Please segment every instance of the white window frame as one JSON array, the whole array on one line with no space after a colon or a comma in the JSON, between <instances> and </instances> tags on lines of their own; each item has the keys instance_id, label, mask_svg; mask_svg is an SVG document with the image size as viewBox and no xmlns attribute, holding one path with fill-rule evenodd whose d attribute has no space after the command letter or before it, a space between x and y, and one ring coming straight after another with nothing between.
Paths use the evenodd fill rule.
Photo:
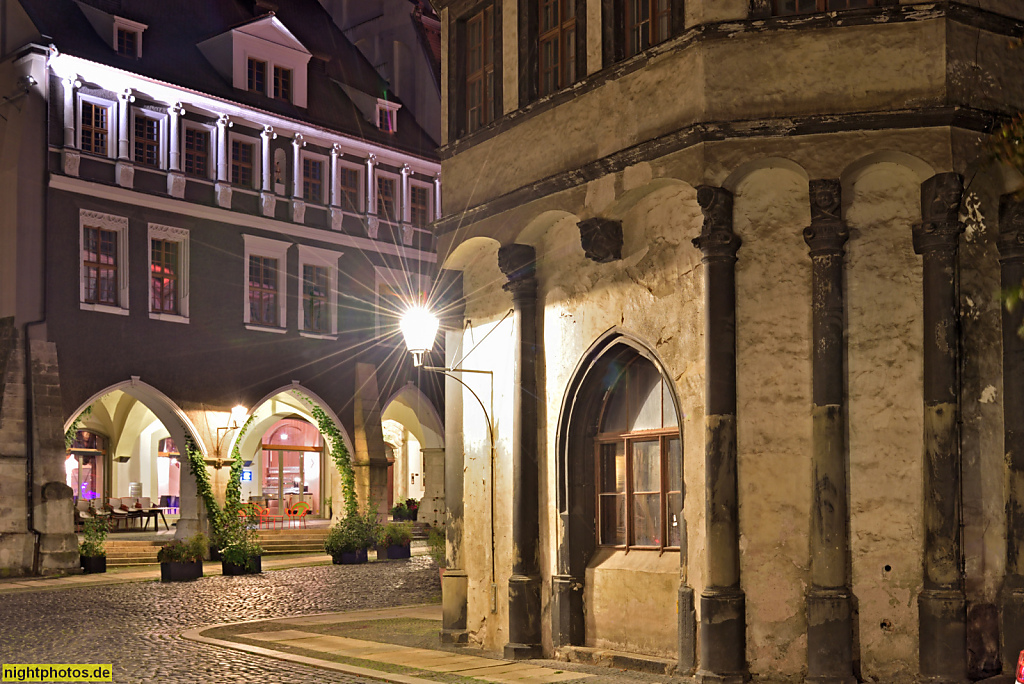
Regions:
<instances>
[{"instance_id":1,"label":"white window frame","mask_svg":"<svg viewBox=\"0 0 1024 684\"><path fill-rule=\"evenodd\" d=\"M288 251L292 243L247 234L243 234L244 244L243 320L247 330L285 333L287 329L287 265ZM278 327L250 323L249 284L249 268L250 256L268 257L277 259L279 263L277 289L279 294L278 301Z\"/></svg>"},{"instance_id":2,"label":"white window frame","mask_svg":"<svg viewBox=\"0 0 1024 684\"><path fill-rule=\"evenodd\" d=\"M187 179L194 180L216 180L217 161L216 156L218 151L216 126L183 119L180 133L179 148L180 169ZM185 173L185 133L187 129L197 130L207 132L209 136L208 165L207 176L201 177Z\"/></svg>"},{"instance_id":3,"label":"white window frame","mask_svg":"<svg viewBox=\"0 0 1024 684\"><path fill-rule=\"evenodd\" d=\"M168 146L167 142L168 130L168 115L166 111L162 112L140 107L131 107L129 126L129 132L131 159L136 166L143 169L164 170L168 169ZM159 165L155 168L139 162L135 157L135 130L136 117L140 114L150 119L158 120L158 149Z\"/></svg>"},{"instance_id":4,"label":"white window frame","mask_svg":"<svg viewBox=\"0 0 1024 684\"><path fill-rule=\"evenodd\" d=\"M402 105L397 103L378 98L377 103L375 121L375 125L382 131L390 133L397 133L398 121L397 114ZM380 116L382 111L386 111L393 127L389 130L380 127Z\"/></svg>"},{"instance_id":5,"label":"white window frame","mask_svg":"<svg viewBox=\"0 0 1024 684\"><path fill-rule=\"evenodd\" d=\"M80 294L79 301L81 310L116 314L125 316L129 315L128 250L128 218L82 209L80 209L79 244L79 268ZM87 225L118 233L117 259L118 263L118 306L85 303L85 270L84 229Z\"/></svg>"},{"instance_id":6,"label":"white window frame","mask_svg":"<svg viewBox=\"0 0 1024 684\"><path fill-rule=\"evenodd\" d=\"M322 186L320 202L311 202L303 197L303 200L316 206L328 206L330 202L330 161L328 157L324 155L302 149L300 152L300 168L296 170L300 180L304 184L304 172L303 168L305 159L309 159L320 162L322 166Z\"/></svg>"},{"instance_id":7,"label":"white window frame","mask_svg":"<svg viewBox=\"0 0 1024 684\"><path fill-rule=\"evenodd\" d=\"M337 340L338 328L338 260L344 254L342 252L298 244L299 256L298 278L299 286L299 310L298 323L301 336L317 339ZM329 294L328 301L330 321L328 333L321 333L306 331L304 325L304 265L319 266L325 266L328 270L328 286Z\"/></svg>"},{"instance_id":8,"label":"white window frame","mask_svg":"<svg viewBox=\"0 0 1024 684\"><path fill-rule=\"evenodd\" d=\"M233 132L229 132L226 150L227 157L226 161L228 181L235 188L259 191L262 186L262 151L260 139L250 136ZM231 182L232 174L232 147L234 141L251 144L253 147L253 186L236 185Z\"/></svg>"},{"instance_id":9,"label":"white window frame","mask_svg":"<svg viewBox=\"0 0 1024 684\"><path fill-rule=\"evenodd\" d=\"M388 285L391 289L404 292L407 297L411 294L407 291L410 285L416 286L418 283L417 291L413 296L418 302L421 294L429 294L431 290L431 279L428 275L416 274L404 270L375 266L374 304L375 316L375 335L379 338L382 333L380 298L381 284Z\"/></svg>"},{"instance_id":10,"label":"white window frame","mask_svg":"<svg viewBox=\"0 0 1024 684\"><path fill-rule=\"evenodd\" d=\"M143 33L148 27L148 25L133 21L122 17L113 16L112 41L112 47L116 54L118 45L118 31L123 30L133 32L137 34L136 47L136 59L140 59L142 55L142 47Z\"/></svg>"},{"instance_id":11,"label":"white window frame","mask_svg":"<svg viewBox=\"0 0 1024 684\"><path fill-rule=\"evenodd\" d=\"M376 203L379 203L379 191L376 185L378 178L383 177L393 180L395 189L395 217L387 221L377 213L378 219L382 222L397 226L401 224L403 215L403 207L402 186L401 177L397 174L378 169L374 172L374 191L375 205L372 209L376 212L377 208Z\"/></svg>"},{"instance_id":12,"label":"white window frame","mask_svg":"<svg viewBox=\"0 0 1024 684\"><path fill-rule=\"evenodd\" d=\"M339 157L337 161L337 169L345 168L356 172L358 177L356 210L355 214L349 211L344 212L350 215L357 215L363 214L367 211L365 206L367 190L365 179L365 165L350 162ZM333 180L334 192L340 201L341 195L340 172L335 171ZM343 202L339 206L344 207Z\"/></svg>"},{"instance_id":13,"label":"white window frame","mask_svg":"<svg viewBox=\"0 0 1024 684\"><path fill-rule=\"evenodd\" d=\"M117 103L106 99L87 94L78 93L76 105L77 124L76 129L76 148L82 152L82 102L88 102L94 105L106 107L108 111L107 122L107 149L106 158L111 159L115 157L117 138L116 121L118 116ZM96 153L87 152L91 155Z\"/></svg>"},{"instance_id":14,"label":"white window frame","mask_svg":"<svg viewBox=\"0 0 1024 684\"><path fill-rule=\"evenodd\" d=\"M150 319L189 324L189 292L190 250L189 231L185 229L153 223L148 223L147 250L147 282L149 315ZM178 303L179 315L159 313L152 311L152 239L177 242L179 259L177 279L178 289Z\"/></svg>"},{"instance_id":15,"label":"white window frame","mask_svg":"<svg viewBox=\"0 0 1024 684\"><path fill-rule=\"evenodd\" d=\"M412 207L411 200L412 188L417 187L427 192L427 220L428 224L433 222L435 214L434 211L434 184L416 180L410 176L409 181L409 196L404 200L407 202L409 222L412 226L411 214ZM424 226L413 226L416 230L428 230Z\"/></svg>"}]
</instances>

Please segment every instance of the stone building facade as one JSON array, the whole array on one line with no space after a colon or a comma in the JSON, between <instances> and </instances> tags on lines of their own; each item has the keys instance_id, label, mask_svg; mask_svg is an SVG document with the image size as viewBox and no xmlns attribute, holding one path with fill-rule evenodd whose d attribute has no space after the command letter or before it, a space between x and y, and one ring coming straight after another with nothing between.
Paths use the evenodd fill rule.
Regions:
<instances>
[{"instance_id":1,"label":"stone building facade","mask_svg":"<svg viewBox=\"0 0 1024 684\"><path fill-rule=\"evenodd\" d=\"M639 1L442 0L444 115L442 165L447 190L437 231L439 262L462 306L447 324L448 367L491 371L460 376L485 406L452 379L446 389L449 568L444 577L445 637L476 641L514 657L600 658L603 651L625 652L706 682L739 682L755 675L789 681L961 681L1010 670L1024 646L1022 548L1020 309L1002 310L999 290L1021 282L1019 177L993 164L983 144L995 122L1024 108L1023 66L1011 43L1024 26L1020 4L998 0L936 2L745 0Z\"/></svg>"},{"instance_id":2,"label":"stone building facade","mask_svg":"<svg viewBox=\"0 0 1024 684\"><path fill-rule=\"evenodd\" d=\"M159 3L131 0L23 0L0 6L0 176L0 485L0 575L65 571L79 565L71 506L103 507L113 498L159 502L178 513L178 537L203 529L203 507L182 456L187 442L195 443L205 459L215 495L223 501L232 446L237 442L245 464L242 494L282 516L299 500L311 504L316 517L342 511L340 479L315 427L314 407L321 409L341 432L353 459L360 499L383 506L387 468L381 418L395 413L437 458L444 438L435 418L440 386L418 382L397 347L399 309L425 296L437 264L429 223L437 218L441 189L435 143L316 0L274 3L229 0ZM78 436L67 449L62 437L73 426ZM431 495L444 502L437 481Z\"/></svg>"}]
</instances>

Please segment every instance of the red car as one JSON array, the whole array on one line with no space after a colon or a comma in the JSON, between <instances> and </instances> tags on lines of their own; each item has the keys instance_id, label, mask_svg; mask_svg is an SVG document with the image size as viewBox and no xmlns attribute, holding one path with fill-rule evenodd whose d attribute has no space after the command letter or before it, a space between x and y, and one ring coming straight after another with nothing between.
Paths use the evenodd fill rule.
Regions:
<instances>
[{"instance_id":1,"label":"red car","mask_svg":"<svg viewBox=\"0 0 1024 684\"><path fill-rule=\"evenodd\" d=\"M1024 651L1021 651L1019 658L1017 667L1015 680L1017 684L1024 684Z\"/></svg>"}]
</instances>

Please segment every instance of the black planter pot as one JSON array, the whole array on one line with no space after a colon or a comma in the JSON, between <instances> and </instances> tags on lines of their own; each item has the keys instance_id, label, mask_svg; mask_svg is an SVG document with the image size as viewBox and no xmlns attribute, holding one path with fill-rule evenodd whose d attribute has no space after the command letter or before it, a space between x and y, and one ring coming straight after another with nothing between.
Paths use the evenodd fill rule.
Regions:
<instances>
[{"instance_id":1,"label":"black planter pot","mask_svg":"<svg viewBox=\"0 0 1024 684\"><path fill-rule=\"evenodd\" d=\"M214 562L221 560L221 555L219 550L216 546L212 545L208 547L209 549L210 560Z\"/></svg>"},{"instance_id":2,"label":"black planter pot","mask_svg":"<svg viewBox=\"0 0 1024 684\"><path fill-rule=\"evenodd\" d=\"M190 581L203 577L203 569L202 560L188 562L161 562L161 582Z\"/></svg>"},{"instance_id":3,"label":"black planter pot","mask_svg":"<svg viewBox=\"0 0 1024 684\"><path fill-rule=\"evenodd\" d=\"M106 556L100 556L92 557L80 556L80 562L82 570L85 574L104 573L106 572Z\"/></svg>"},{"instance_id":4,"label":"black planter pot","mask_svg":"<svg viewBox=\"0 0 1024 684\"><path fill-rule=\"evenodd\" d=\"M222 569L222 574L228 576L233 576L249 574L258 574L262 572L261 567L261 556L254 556L252 567L245 565L238 565L222 559L221 561Z\"/></svg>"},{"instance_id":5,"label":"black planter pot","mask_svg":"<svg viewBox=\"0 0 1024 684\"><path fill-rule=\"evenodd\" d=\"M411 548L409 543L402 545L379 546L375 547L378 560L389 559L406 559L411 557Z\"/></svg>"},{"instance_id":6,"label":"black planter pot","mask_svg":"<svg viewBox=\"0 0 1024 684\"><path fill-rule=\"evenodd\" d=\"M333 563L336 564L358 564L367 563L368 560L367 549L363 548L351 553L343 552L337 556L332 557Z\"/></svg>"}]
</instances>

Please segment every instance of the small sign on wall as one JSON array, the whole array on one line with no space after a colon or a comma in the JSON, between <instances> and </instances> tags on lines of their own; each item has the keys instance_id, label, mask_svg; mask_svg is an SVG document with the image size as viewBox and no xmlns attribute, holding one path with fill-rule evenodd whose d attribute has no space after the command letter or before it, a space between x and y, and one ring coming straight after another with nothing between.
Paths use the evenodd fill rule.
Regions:
<instances>
[{"instance_id":1,"label":"small sign on wall","mask_svg":"<svg viewBox=\"0 0 1024 684\"><path fill-rule=\"evenodd\" d=\"M253 474L251 470L243 470L241 476L241 481L246 482L251 482L253 479Z\"/></svg>"}]
</instances>

